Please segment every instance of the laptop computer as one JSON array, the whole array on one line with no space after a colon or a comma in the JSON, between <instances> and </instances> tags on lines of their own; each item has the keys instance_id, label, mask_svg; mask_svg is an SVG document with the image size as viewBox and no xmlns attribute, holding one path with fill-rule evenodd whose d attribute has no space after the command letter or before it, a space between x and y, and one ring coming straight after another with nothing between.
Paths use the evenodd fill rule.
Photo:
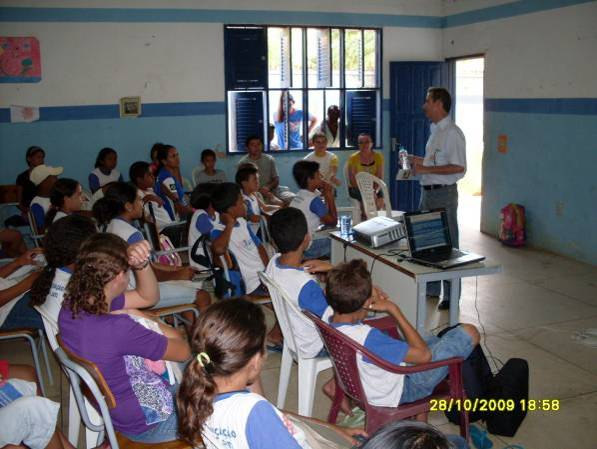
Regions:
<instances>
[{"instance_id":1,"label":"laptop computer","mask_svg":"<svg viewBox=\"0 0 597 449\"><path fill-rule=\"evenodd\" d=\"M404 214L404 221L408 244L412 260L418 263L442 269L446 269L484 260L484 256L466 252L452 247L447 216L445 209L415 212Z\"/></svg>"}]
</instances>

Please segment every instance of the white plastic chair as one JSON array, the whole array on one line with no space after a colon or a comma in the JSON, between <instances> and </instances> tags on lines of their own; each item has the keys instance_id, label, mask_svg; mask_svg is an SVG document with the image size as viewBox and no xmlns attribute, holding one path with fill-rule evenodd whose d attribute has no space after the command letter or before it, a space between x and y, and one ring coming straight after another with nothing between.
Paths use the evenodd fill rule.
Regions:
<instances>
[{"instance_id":1,"label":"white plastic chair","mask_svg":"<svg viewBox=\"0 0 597 449\"><path fill-rule=\"evenodd\" d=\"M293 359L298 363L298 414L303 416L310 417L312 413L313 403L317 377L320 372L332 367L329 357L305 358L301 356L300 349L296 343L289 316L292 312L294 319L303 321L307 325L313 327L313 332L317 333L315 326L298 309L289 297L287 292L283 289L270 277L266 273L258 272L259 276L264 285L268 288L275 312L284 337L284 341L278 390L277 407L283 410L285 402Z\"/></svg>"},{"instance_id":2,"label":"white plastic chair","mask_svg":"<svg viewBox=\"0 0 597 449\"><path fill-rule=\"evenodd\" d=\"M364 211L368 219L384 215L390 218L400 218L405 212L391 209L390 198L389 192L387 186L383 180L367 172L358 172L355 177L358 187L361 194ZM378 211L376 204L376 194L374 184L377 184L381 189L383 194L385 206L385 211Z\"/></svg>"},{"instance_id":3,"label":"white plastic chair","mask_svg":"<svg viewBox=\"0 0 597 449\"><path fill-rule=\"evenodd\" d=\"M349 199L351 206L348 208L337 208L338 213L345 211L350 211L352 214L352 224L353 226L361 222L361 210L360 202L349 195L350 178L349 175L349 165L347 160L343 167L343 174L345 182L344 184L346 188L346 193Z\"/></svg>"}]
</instances>

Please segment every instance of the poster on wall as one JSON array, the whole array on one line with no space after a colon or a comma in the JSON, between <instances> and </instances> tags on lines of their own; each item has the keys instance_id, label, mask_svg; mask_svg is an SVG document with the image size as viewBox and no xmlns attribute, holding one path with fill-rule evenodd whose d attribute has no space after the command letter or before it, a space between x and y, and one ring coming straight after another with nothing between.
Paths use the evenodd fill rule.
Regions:
<instances>
[{"instance_id":1,"label":"poster on wall","mask_svg":"<svg viewBox=\"0 0 597 449\"><path fill-rule=\"evenodd\" d=\"M0 83L35 83L41 81L41 65L39 41L34 37L14 37L0 36Z\"/></svg>"}]
</instances>

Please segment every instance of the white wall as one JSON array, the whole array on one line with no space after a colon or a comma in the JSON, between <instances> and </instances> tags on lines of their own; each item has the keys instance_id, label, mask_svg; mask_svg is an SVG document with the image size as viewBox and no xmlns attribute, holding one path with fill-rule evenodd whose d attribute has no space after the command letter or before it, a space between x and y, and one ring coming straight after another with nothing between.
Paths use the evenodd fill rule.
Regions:
<instances>
[{"instance_id":1,"label":"white wall","mask_svg":"<svg viewBox=\"0 0 597 449\"><path fill-rule=\"evenodd\" d=\"M579 5L458 27L444 29L443 50L445 58L484 53L486 57L485 71L486 75L485 96L489 98L524 98L593 97L597 96L596 68L597 50L597 2Z\"/></svg>"}]
</instances>

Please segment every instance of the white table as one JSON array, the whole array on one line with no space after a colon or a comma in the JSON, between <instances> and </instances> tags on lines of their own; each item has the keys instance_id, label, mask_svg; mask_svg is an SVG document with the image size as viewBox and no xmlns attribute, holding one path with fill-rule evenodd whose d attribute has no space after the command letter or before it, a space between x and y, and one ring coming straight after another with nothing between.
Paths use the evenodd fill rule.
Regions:
<instances>
[{"instance_id":1,"label":"white table","mask_svg":"<svg viewBox=\"0 0 597 449\"><path fill-rule=\"evenodd\" d=\"M396 243L373 249L352 239L343 238L337 231L330 233L331 243L331 262L335 265L342 262L360 258L366 262L372 274L373 282L388 294L392 300L398 304L406 317L412 323L416 323L416 329L420 332L425 331L426 309L426 283L432 281L451 280L451 290L449 316L450 326L459 323L459 310L460 282L456 282L462 278L499 273L502 269L501 265L487 260L446 270L442 270L413 263L401 259L398 254L402 252L407 253L404 247Z\"/></svg>"}]
</instances>

